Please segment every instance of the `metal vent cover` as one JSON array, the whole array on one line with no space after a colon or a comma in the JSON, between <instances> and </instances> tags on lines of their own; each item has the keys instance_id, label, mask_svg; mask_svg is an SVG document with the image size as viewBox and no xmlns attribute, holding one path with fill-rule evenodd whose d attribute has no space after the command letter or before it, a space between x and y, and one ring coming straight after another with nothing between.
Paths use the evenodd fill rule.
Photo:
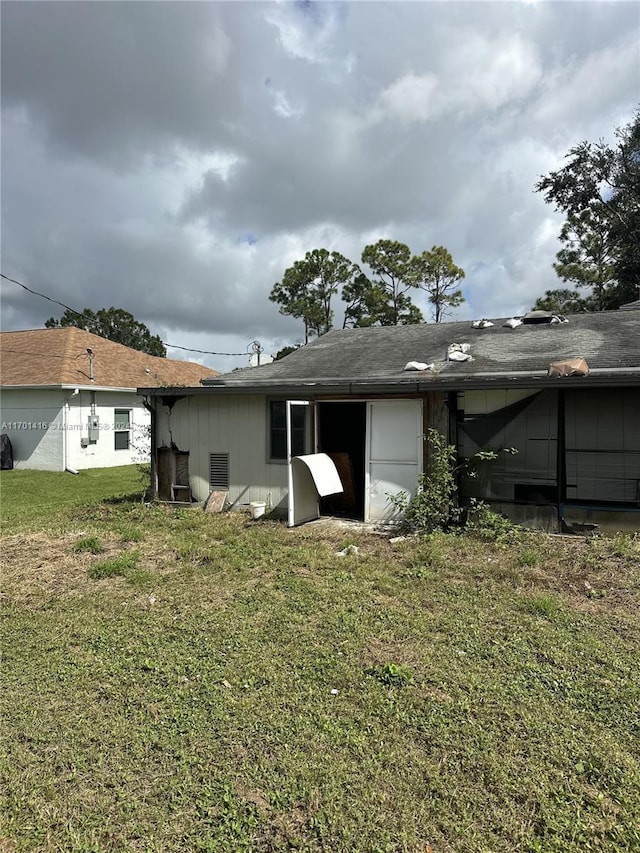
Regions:
<instances>
[{"instance_id":1,"label":"metal vent cover","mask_svg":"<svg viewBox=\"0 0 640 853\"><path fill-rule=\"evenodd\" d=\"M225 491L229 489L229 452L220 452L218 453L210 453L209 459L210 461L210 468L209 483L211 490L220 491Z\"/></svg>"}]
</instances>

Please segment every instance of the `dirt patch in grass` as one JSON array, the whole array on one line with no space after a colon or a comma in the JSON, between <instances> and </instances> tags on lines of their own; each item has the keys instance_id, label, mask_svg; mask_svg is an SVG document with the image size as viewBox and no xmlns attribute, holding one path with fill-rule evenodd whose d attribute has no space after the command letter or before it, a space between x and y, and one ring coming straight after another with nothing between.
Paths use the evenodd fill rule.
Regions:
<instances>
[{"instance_id":1,"label":"dirt patch in grass","mask_svg":"<svg viewBox=\"0 0 640 853\"><path fill-rule=\"evenodd\" d=\"M7 596L16 601L28 601L34 597L71 595L80 591L86 584L86 565L92 559L92 555L74 553L73 549L78 537L74 535L61 536L44 533L29 533L5 538L2 542L3 584Z\"/></svg>"},{"instance_id":2,"label":"dirt patch in grass","mask_svg":"<svg viewBox=\"0 0 640 853\"><path fill-rule=\"evenodd\" d=\"M86 537L84 533L63 535L43 532L34 532L7 537L2 540L2 583L5 597L15 602L23 602L85 594L96 585L90 576L92 567L105 561L117 559L133 550L118 537L100 536L101 551L95 554L84 551L77 552L77 543ZM145 548L139 561L140 572L145 572L150 576L169 571L178 571L180 567L173 548L161 547L150 550ZM140 550L140 544L136 542L136 550Z\"/></svg>"}]
</instances>

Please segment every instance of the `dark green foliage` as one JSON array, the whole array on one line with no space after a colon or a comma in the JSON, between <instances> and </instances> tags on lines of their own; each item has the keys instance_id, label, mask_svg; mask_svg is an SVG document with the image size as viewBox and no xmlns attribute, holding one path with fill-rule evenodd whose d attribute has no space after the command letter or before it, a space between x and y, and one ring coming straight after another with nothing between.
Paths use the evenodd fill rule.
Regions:
<instances>
[{"instance_id":1,"label":"dark green foliage","mask_svg":"<svg viewBox=\"0 0 640 853\"><path fill-rule=\"evenodd\" d=\"M430 449L429 466L429 473L420 476L415 494L410 497L404 492L389 496L389 500L401 515L403 527L421 534L425 534L445 529L458 518L456 503L457 484L455 470L456 451L454 447L447 444L445 438L438 430L430 429L428 433L428 440Z\"/></svg>"},{"instance_id":2,"label":"dark green foliage","mask_svg":"<svg viewBox=\"0 0 640 853\"><path fill-rule=\"evenodd\" d=\"M280 306L280 313L300 318L305 328L304 344L312 337L327 333L333 326L332 299L340 290L344 308L343 328L416 324L424 321L421 311L412 301L409 293L420 288L426 291L433 306L435 319L438 323L450 309L464 302L462 292L454 287L464 276L464 271L455 265L449 252L442 245L413 258L408 246L398 241L382 239L376 243L366 246L362 253L362 262L370 267L374 277L369 278L358 266L339 253L320 248L306 253L304 261L297 261L285 271L282 281L274 284L269 299ZM282 358L294 348L284 347L275 358Z\"/></svg>"},{"instance_id":3,"label":"dark green foliage","mask_svg":"<svg viewBox=\"0 0 640 853\"><path fill-rule=\"evenodd\" d=\"M590 290L584 298L586 310L611 310L637 298L640 284L640 136L640 110L628 125L616 131L616 143L610 146L601 140L596 143L585 141L572 148L566 156L567 166L540 179L534 188L567 217L560 234L563 247L558 253L554 267L560 279Z\"/></svg>"},{"instance_id":4,"label":"dark green foliage","mask_svg":"<svg viewBox=\"0 0 640 853\"><path fill-rule=\"evenodd\" d=\"M44 324L46 328L66 327L73 326L120 344L146 353L155 356L166 357L166 350L159 336L151 334L147 326L136 320L133 315L122 309L112 307L108 309L101 309L94 313L91 309L85 308L81 314L67 309L60 319L50 318Z\"/></svg>"},{"instance_id":5,"label":"dark green foliage","mask_svg":"<svg viewBox=\"0 0 640 853\"><path fill-rule=\"evenodd\" d=\"M285 271L282 281L274 284L269 299L280 306L280 312L303 320L305 332L304 343L308 342L310 336L319 336L331 330L333 321L332 298L337 292L340 286L348 283L360 272L359 268L338 252L329 252L325 249L315 249L306 253L304 260L296 262Z\"/></svg>"},{"instance_id":6,"label":"dark green foliage","mask_svg":"<svg viewBox=\"0 0 640 853\"><path fill-rule=\"evenodd\" d=\"M504 448L500 451L480 450L470 459L456 466L457 455L455 446L447 444L446 439L438 430L428 429L429 455L429 472L420 476L416 492L411 496L404 492L388 496L391 503L400 514L402 528L423 535L445 530L464 521L466 532L485 541L499 541L514 533L517 528L507 519L492 511L486 503L472 498L468 507L460 507L457 497L459 472L467 471L469 476L474 476L478 466L495 460L500 453L517 454L516 448Z\"/></svg>"},{"instance_id":7,"label":"dark green foliage","mask_svg":"<svg viewBox=\"0 0 640 853\"><path fill-rule=\"evenodd\" d=\"M537 299L532 310L540 310L547 311L558 314L583 313L589 310L590 302L589 297L582 296L578 290L560 289L546 291L544 296Z\"/></svg>"},{"instance_id":8,"label":"dark green foliage","mask_svg":"<svg viewBox=\"0 0 640 853\"><path fill-rule=\"evenodd\" d=\"M376 243L365 246L362 255L362 262L368 265L376 277L373 281L373 285L379 295L379 309L374 321L366 325L405 325L418 323L423 320L422 314L412 302L407 292L418 287L413 273L411 253L408 246L397 241L382 239Z\"/></svg>"},{"instance_id":9,"label":"dark green foliage","mask_svg":"<svg viewBox=\"0 0 640 853\"><path fill-rule=\"evenodd\" d=\"M450 309L456 308L465 301L462 291L455 286L465 277L464 270L454 264L452 256L444 246L434 246L430 251L426 251L412 259L412 270L417 286L426 291L430 302L434 307L434 320L437 324L442 321Z\"/></svg>"},{"instance_id":10,"label":"dark green foliage","mask_svg":"<svg viewBox=\"0 0 640 853\"><path fill-rule=\"evenodd\" d=\"M279 360L294 352L299 349L299 345L293 345L291 346L286 346L282 348L273 356L274 360Z\"/></svg>"},{"instance_id":11,"label":"dark green foliage","mask_svg":"<svg viewBox=\"0 0 640 853\"><path fill-rule=\"evenodd\" d=\"M113 558L95 563L89 568L88 573L89 578L96 580L100 579L125 576L130 571L136 568L139 558L138 552L125 552Z\"/></svg>"},{"instance_id":12,"label":"dark green foliage","mask_svg":"<svg viewBox=\"0 0 640 853\"><path fill-rule=\"evenodd\" d=\"M98 537L96 536L85 536L78 539L73 548L74 553L80 553L85 552L93 554L101 553L104 549Z\"/></svg>"}]
</instances>

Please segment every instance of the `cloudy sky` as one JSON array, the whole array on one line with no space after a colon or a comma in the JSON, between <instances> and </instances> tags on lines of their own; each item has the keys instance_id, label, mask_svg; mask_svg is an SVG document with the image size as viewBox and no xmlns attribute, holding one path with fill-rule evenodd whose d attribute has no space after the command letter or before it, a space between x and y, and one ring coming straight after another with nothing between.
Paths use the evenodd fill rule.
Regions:
<instances>
[{"instance_id":1,"label":"cloudy sky","mask_svg":"<svg viewBox=\"0 0 640 853\"><path fill-rule=\"evenodd\" d=\"M47 2L2 3L2 272L75 308L123 307L172 345L240 354L257 338L268 353L302 338L301 322L281 315L267 295L289 265L313 248L336 249L358 263L364 246L383 237L405 241L416 254L437 244L446 246L465 271L465 303L451 319L509 315L525 310L557 281L552 268L561 218L532 189L539 175L557 167L570 146L584 139L613 138L614 127L628 123L640 98L639 10L635 2L411 2ZM37 328L59 308L2 280L2 329ZM192 356L222 370L246 365L248 357ZM190 358L186 352L170 348L169 357Z\"/></svg>"}]
</instances>

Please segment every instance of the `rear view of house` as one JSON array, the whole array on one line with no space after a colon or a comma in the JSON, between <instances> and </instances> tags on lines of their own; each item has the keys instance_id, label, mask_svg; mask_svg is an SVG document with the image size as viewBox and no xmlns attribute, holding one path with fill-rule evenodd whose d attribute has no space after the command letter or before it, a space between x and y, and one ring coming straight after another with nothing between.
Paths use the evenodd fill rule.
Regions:
<instances>
[{"instance_id":1,"label":"rear view of house","mask_svg":"<svg viewBox=\"0 0 640 853\"><path fill-rule=\"evenodd\" d=\"M573 316L562 322L550 315L531 314L518 323L501 320L476 325L466 322L332 331L280 361L206 380L199 389L141 388L153 412L155 486L158 497L170 500L177 462L195 500L205 500L211 490L225 490L233 507L261 501L297 522L296 493L288 459L321 453L328 456L341 478L343 493L316 500L317 512L339 513L369 521L389 519L394 511L388 495L415 490L419 475L429 467L428 429L436 428L455 446L461 463L483 448L518 450L482 467L476 477L461 479L461 498L481 497L517 520L552 530L572 521L589 520L619 528L640 529L640 313L632 310ZM551 363L583 358L586 370L548 370Z\"/></svg>"},{"instance_id":2,"label":"rear view of house","mask_svg":"<svg viewBox=\"0 0 640 853\"><path fill-rule=\"evenodd\" d=\"M177 361L151 356L73 327L0 333L0 409L1 431L11 441L14 467L47 470L79 469L124 465L148 459L150 447L150 415L136 389L140 385L196 385L201 379L215 377L217 372L194 363Z\"/></svg>"}]
</instances>

